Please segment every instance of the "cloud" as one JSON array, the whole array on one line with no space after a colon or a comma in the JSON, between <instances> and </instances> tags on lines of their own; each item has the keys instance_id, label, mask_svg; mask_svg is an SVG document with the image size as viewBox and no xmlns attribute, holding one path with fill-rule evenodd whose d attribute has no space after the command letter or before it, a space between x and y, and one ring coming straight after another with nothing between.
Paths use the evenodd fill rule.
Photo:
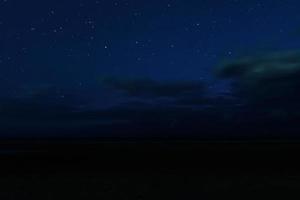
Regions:
<instances>
[{"instance_id":1,"label":"cloud","mask_svg":"<svg viewBox=\"0 0 300 200\"><path fill-rule=\"evenodd\" d=\"M300 52L279 52L273 53L257 56L251 57L245 57L226 63L222 63L220 67L217 70L218 75L225 77L240 77L247 78L250 82L250 79L254 81L262 81L297 76L300 72Z\"/></svg>"},{"instance_id":2,"label":"cloud","mask_svg":"<svg viewBox=\"0 0 300 200\"><path fill-rule=\"evenodd\" d=\"M124 92L128 95L132 96L143 97L153 97L157 98L162 97L177 97L183 95L187 95L193 93L198 93L200 94L204 92L204 86L202 82L198 81L157 81L150 79L131 79L111 77L100 78L101 83L106 86L113 89Z\"/></svg>"},{"instance_id":3,"label":"cloud","mask_svg":"<svg viewBox=\"0 0 300 200\"><path fill-rule=\"evenodd\" d=\"M300 87L300 51L288 51L282 52L268 53L256 56L244 57L228 62L222 63L216 70L217 75L222 78L231 78L237 80L236 88L238 88L238 91L246 97L252 102L264 104L266 106L287 107L299 104L300 97L299 93Z\"/></svg>"}]
</instances>

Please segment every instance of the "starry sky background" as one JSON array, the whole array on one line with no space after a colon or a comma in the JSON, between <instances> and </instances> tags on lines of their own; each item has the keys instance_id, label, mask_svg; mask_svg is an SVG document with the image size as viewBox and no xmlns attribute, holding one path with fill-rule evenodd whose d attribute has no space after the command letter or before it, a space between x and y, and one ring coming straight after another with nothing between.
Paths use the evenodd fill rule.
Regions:
<instances>
[{"instance_id":1,"label":"starry sky background","mask_svg":"<svg viewBox=\"0 0 300 200\"><path fill-rule=\"evenodd\" d=\"M71 94L73 99L83 99L94 107L105 107L114 101L121 101L127 97L115 96L114 91L101 90L101 78L111 76L145 78L160 81L202 81L213 95L231 91L226 81L218 80L212 72L215 66L223 60L267 50L296 49L299 45L298 39L299 35L300 19L299 10L300 2L295 0L226 0L222 1L212 0L155 0L151 1L131 0L30 0L0 0L0 81L1 97L22 98L39 90L50 88L55 88L55 98L64 99Z\"/></svg>"},{"instance_id":2,"label":"starry sky background","mask_svg":"<svg viewBox=\"0 0 300 200\"><path fill-rule=\"evenodd\" d=\"M23 85L54 84L60 86L83 87L94 83L98 76L112 74L147 76L157 79L209 79L211 70L221 59L249 51L256 51L260 48L269 48L283 44L292 46L294 41L289 34L299 26L300 20L297 1L293 0L240 1L236 0L218 1L184 1L180 0L146 1L108 1L103 0L93 1L68 0L52 1L37 1L3 0L0 5L1 51L1 79L2 85L15 86Z\"/></svg>"}]
</instances>

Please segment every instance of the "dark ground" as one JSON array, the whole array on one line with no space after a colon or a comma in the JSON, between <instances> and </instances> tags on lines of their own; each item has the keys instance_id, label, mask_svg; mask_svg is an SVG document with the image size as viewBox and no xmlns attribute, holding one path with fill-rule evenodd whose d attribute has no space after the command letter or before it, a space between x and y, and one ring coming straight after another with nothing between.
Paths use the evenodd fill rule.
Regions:
<instances>
[{"instance_id":1,"label":"dark ground","mask_svg":"<svg viewBox=\"0 0 300 200\"><path fill-rule=\"evenodd\" d=\"M271 196L297 194L300 190L300 173L298 161L300 150L300 145L295 142L221 142L157 141L148 142L142 141L102 142L84 140L78 141L56 140L48 141L2 141L0 199L146 199L204 199L214 196L222 196L233 195L242 199L253 199L253 195L266 195Z\"/></svg>"}]
</instances>

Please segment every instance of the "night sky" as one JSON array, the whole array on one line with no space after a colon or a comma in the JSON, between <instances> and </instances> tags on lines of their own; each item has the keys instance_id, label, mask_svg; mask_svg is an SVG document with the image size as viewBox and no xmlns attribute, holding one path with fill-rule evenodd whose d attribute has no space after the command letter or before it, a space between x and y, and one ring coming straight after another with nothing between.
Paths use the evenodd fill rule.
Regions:
<instances>
[{"instance_id":1,"label":"night sky","mask_svg":"<svg viewBox=\"0 0 300 200\"><path fill-rule=\"evenodd\" d=\"M155 0L151 1L133 0L28 0L0 0L0 80L1 98L8 99L30 99L34 102L62 102L68 105L91 109L106 108L112 105L122 107L126 107L132 104L145 103L164 105L177 100L184 101L188 100L171 91L186 90L192 91L194 100L204 93L210 94L214 97L231 91L229 83L218 78L214 74L214 68L225 60L233 60L239 56L252 55L262 52L294 50L299 47L300 27L299 0L226 0L222 1L212 0ZM42 94L48 97L41 99L36 98ZM197 84L202 84L197 95ZM167 103L163 102L162 98L168 98ZM163 94L163 88L170 92ZM172 123L176 123L176 119L171 119Z\"/></svg>"}]
</instances>

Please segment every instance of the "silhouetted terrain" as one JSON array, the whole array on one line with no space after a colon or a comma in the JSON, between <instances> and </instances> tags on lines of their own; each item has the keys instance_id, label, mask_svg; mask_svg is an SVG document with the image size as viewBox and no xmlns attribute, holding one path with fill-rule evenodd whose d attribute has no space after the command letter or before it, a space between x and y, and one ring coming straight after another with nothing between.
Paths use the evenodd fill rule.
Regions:
<instances>
[{"instance_id":1,"label":"silhouetted terrain","mask_svg":"<svg viewBox=\"0 0 300 200\"><path fill-rule=\"evenodd\" d=\"M224 197L228 195L250 200L255 196L259 195L278 196L276 195L296 194L300 188L300 182L299 165L297 160L300 150L298 144L288 143L256 143L234 142L209 143L176 141L172 142L148 142L102 142L77 140L71 141L48 141L3 141L2 148L17 146L18 151L2 151L1 160L0 197L4 199L36 198L57 199L97 199L101 198L108 199L180 199L184 198L195 199L213 197Z\"/></svg>"}]
</instances>

